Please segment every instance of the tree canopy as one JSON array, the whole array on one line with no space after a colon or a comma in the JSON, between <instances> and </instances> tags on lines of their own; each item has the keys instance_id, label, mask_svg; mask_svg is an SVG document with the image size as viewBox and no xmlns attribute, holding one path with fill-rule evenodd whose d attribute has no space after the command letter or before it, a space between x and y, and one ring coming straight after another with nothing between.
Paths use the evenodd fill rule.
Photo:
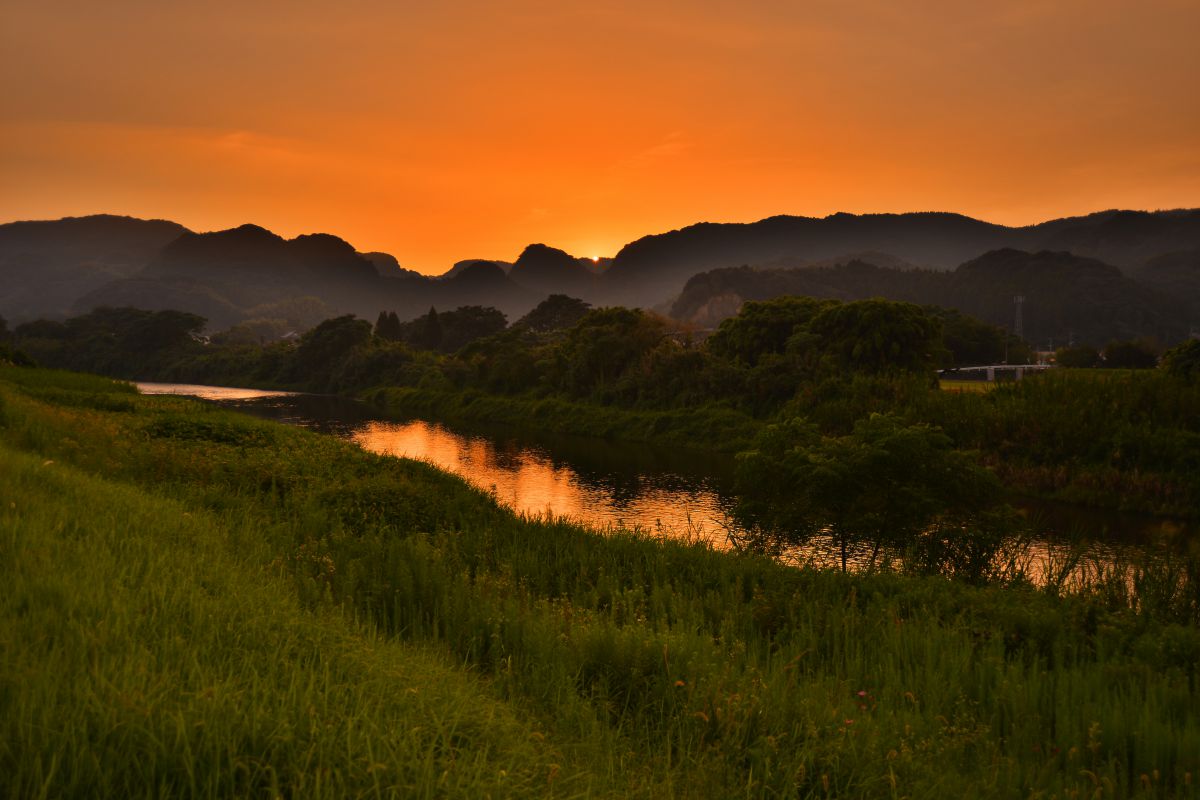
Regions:
<instances>
[{"instance_id":1,"label":"tree canopy","mask_svg":"<svg viewBox=\"0 0 1200 800\"><path fill-rule=\"evenodd\" d=\"M591 305L585 301L562 294L552 294L514 324L514 327L523 327L538 333L545 333L567 329L578 323L587 313Z\"/></svg>"},{"instance_id":2,"label":"tree canopy","mask_svg":"<svg viewBox=\"0 0 1200 800\"><path fill-rule=\"evenodd\" d=\"M873 414L857 422L851 435L823 437L816 426L799 417L765 428L752 450L738 455L736 473L739 499L733 516L747 528L758 532L759 539L786 548L827 535L832 541L844 571L855 548L867 547L872 565L881 552L900 554L917 549L924 537L939 536L944 544L971 545L997 539L977 535L988 523L987 514L999 504L1000 489L997 479L967 454L954 450L950 439L940 429L924 424L909 425L893 415ZM981 559L968 559L975 567L984 568Z\"/></svg>"},{"instance_id":3,"label":"tree canopy","mask_svg":"<svg viewBox=\"0 0 1200 800\"><path fill-rule=\"evenodd\" d=\"M1200 378L1200 339L1192 338L1169 350L1164 354L1161 365L1168 374L1187 379L1195 379Z\"/></svg>"}]
</instances>

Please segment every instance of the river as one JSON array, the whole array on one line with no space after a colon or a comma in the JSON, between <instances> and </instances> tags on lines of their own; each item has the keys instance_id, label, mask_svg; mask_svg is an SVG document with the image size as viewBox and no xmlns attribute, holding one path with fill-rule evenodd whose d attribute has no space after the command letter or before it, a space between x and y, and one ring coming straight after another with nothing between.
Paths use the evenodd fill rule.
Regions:
<instances>
[{"instance_id":1,"label":"river","mask_svg":"<svg viewBox=\"0 0 1200 800\"><path fill-rule=\"evenodd\" d=\"M728 512L733 503L731 459L708 453L502 427L451 424L426 419L386 420L359 402L342 397L179 384L138 383L142 393L192 395L258 416L345 438L372 452L421 460L458 475L522 514L565 516L595 529L638 528L656 535L704 541L716 547L728 547L728 530L737 530ZM1066 555L1072 541L1085 536L1092 555L1113 556L1167 538L1178 538L1180 525L1159 519L1068 505L1027 500L1019 504L1036 525L1032 570L1040 575ZM824 564L835 562L832 546L817 543L792 557Z\"/></svg>"}]
</instances>

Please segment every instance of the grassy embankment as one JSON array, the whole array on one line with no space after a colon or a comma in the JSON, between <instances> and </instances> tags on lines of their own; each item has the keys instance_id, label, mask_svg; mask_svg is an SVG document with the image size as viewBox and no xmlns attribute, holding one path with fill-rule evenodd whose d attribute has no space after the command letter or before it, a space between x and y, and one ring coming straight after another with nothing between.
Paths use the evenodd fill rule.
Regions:
<instances>
[{"instance_id":1,"label":"grassy embankment","mask_svg":"<svg viewBox=\"0 0 1200 800\"><path fill-rule=\"evenodd\" d=\"M1124 581L1106 582L1089 595L1065 597L1019 588L970 588L940 580L795 570L768 561L617 533L602 537L567 524L517 519L456 479L420 464L375 456L339 441L235 415L181 398L145 398L99 378L0 368L0 693L0 793L9 796L328 796L371 795L1007 797L1193 796L1200 778L1199 576L1145 572L1132 598Z\"/></svg>"}]
</instances>

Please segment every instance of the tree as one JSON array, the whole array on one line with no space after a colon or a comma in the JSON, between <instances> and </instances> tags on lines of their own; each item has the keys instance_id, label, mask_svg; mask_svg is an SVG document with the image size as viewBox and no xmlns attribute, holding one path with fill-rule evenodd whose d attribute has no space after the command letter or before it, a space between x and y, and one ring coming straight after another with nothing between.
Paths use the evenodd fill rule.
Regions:
<instances>
[{"instance_id":1,"label":"tree","mask_svg":"<svg viewBox=\"0 0 1200 800\"><path fill-rule=\"evenodd\" d=\"M220 345L264 345L278 341L293 328L284 319L249 319L232 326L228 329L213 336L212 343Z\"/></svg>"},{"instance_id":2,"label":"tree","mask_svg":"<svg viewBox=\"0 0 1200 800\"><path fill-rule=\"evenodd\" d=\"M507 319L503 312L493 307L474 306L461 306L453 311L438 315L438 323L441 330L441 336L438 348L444 352L455 352L474 341L497 334L507 327Z\"/></svg>"},{"instance_id":3,"label":"tree","mask_svg":"<svg viewBox=\"0 0 1200 800\"><path fill-rule=\"evenodd\" d=\"M458 352L457 357L470 367L479 385L489 391L509 393L529 390L542 382L544 364L541 358L543 348L539 347L535 336L527 329L517 324L496 335L476 340Z\"/></svg>"},{"instance_id":4,"label":"tree","mask_svg":"<svg viewBox=\"0 0 1200 800\"><path fill-rule=\"evenodd\" d=\"M419 325L418 331L413 343L418 348L431 350L438 349L442 342L442 330L436 309L431 306L429 312L418 321Z\"/></svg>"},{"instance_id":5,"label":"tree","mask_svg":"<svg viewBox=\"0 0 1200 800\"><path fill-rule=\"evenodd\" d=\"M17 340L43 339L52 340L62 340L68 338L68 330L65 324L56 320L38 319L17 325L13 333Z\"/></svg>"},{"instance_id":6,"label":"tree","mask_svg":"<svg viewBox=\"0 0 1200 800\"><path fill-rule=\"evenodd\" d=\"M131 352L137 352L143 348L155 351L169 350L184 347L199 339L207 321L204 317L195 314L173 310L163 310L155 312L143 312L143 316L129 329L124 332L123 343L125 349Z\"/></svg>"},{"instance_id":7,"label":"tree","mask_svg":"<svg viewBox=\"0 0 1200 800\"><path fill-rule=\"evenodd\" d=\"M994 476L966 454L953 449L950 439L939 429L922 424L907 425L893 415L874 414L857 422L850 436L823 437L815 426L800 418L767 427L755 442L755 449L737 456L736 475L739 498L733 514L741 525L758 533L757 541L774 541L785 547L802 545L823 534L831 537L838 550L842 571L847 569L850 552L857 544L869 547L872 567L881 551L903 553L931 535L952 536L956 530L961 537L987 523L987 514L999 504L1000 488Z\"/></svg>"},{"instance_id":8,"label":"tree","mask_svg":"<svg viewBox=\"0 0 1200 800\"><path fill-rule=\"evenodd\" d=\"M345 315L324 321L302 336L296 355L297 371L305 378L313 379L323 385L328 386L334 369L348 358L353 350L369 342L372 334L370 322L358 319L353 315Z\"/></svg>"},{"instance_id":9,"label":"tree","mask_svg":"<svg viewBox=\"0 0 1200 800\"><path fill-rule=\"evenodd\" d=\"M577 396L585 396L600 390L611 389L625 371L645 357L661 340L665 334L665 326L662 320L637 309L613 307L591 310L570 330L556 351L559 379L562 388Z\"/></svg>"},{"instance_id":10,"label":"tree","mask_svg":"<svg viewBox=\"0 0 1200 800\"><path fill-rule=\"evenodd\" d=\"M999 327L983 322L956 309L927 305L922 307L927 314L941 322L943 351L940 365L944 367L997 364L1006 360L1010 363L1027 363L1032 354L1028 344Z\"/></svg>"},{"instance_id":11,"label":"tree","mask_svg":"<svg viewBox=\"0 0 1200 800\"><path fill-rule=\"evenodd\" d=\"M932 372L941 352L941 324L914 304L875 298L825 307L807 326L824 361L836 369L854 372L879 373L897 371Z\"/></svg>"},{"instance_id":12,"label":"tree","mask_svg":"<svg viewBox=\"0 0 1200 800\"><path fill-rule=\"evenodd\" d=\"M536 307L515 323L513 327L522 327L537 333L545 333L562 330L572 327L581 320L591 307L588 302L561 294L552 294L540 303Z\"/></svg>"},{"instance_id":13,"label":"tree","mask_svg":"<svg viewBox=\"0 0 1200 800\"><path fill-rule=\"evenodd\" d=\"M1099 352L1093 347L1086 345L1059 348L1055 353L1055 360L1058 365L1067 368L1092 368L1100 365L1101 359Z\"/></svg>"},{"instance_id":14,"label":"tree","mask_svg":"<svg viewBox=\"0 0 1200 800\"><path fill-rule=\"evenodd\" d=\"M7 344L0 342L0 364L9 364L20 367L33 367L37 365L35 361L22 351L17 349L10 348Z\"/></svg>"},{"instance_id":15,"label":"tree","mask_svg":"<svg viewBox=\"0 0 1200 800\"><path fill-rule=\"evenodd\" d=\"M1109 368L1146 369L1156 367L1158 362L1157 354L1152 344L1143 340L1132 340L1130 341L1111 341L1104 347L1104 365Z\"/></svg>"},{"instance_id":16,"label":"tree","mask_svg":"<svg viewBox=\"0 0 1200 800\"><path fill-rule=\"evenodd\" d=\"M1190 339L1164 353L1161 366L1168 374L1185 379L1195 379L1200 378L1200 339Z\"/></svg>"},{"instance_id":17,"label":"tree","mask_svg":"<svg viewBox=\"0 0 1200 800\"><path fill-rule=\"evenodd\" d=\"M707 341L707 347L715 355L753 367L765 356L783 353L787 347L789 339L799 331L805 330L818 314L839 304L835 301L804 297L784 296L761 302L747 302L736 316L723 321L716 332Z\"/></svg>"},{"instance_id":18,"label":"tree","mask_svg":"<svg viewBox=\"0 0 1200 800\"><path fill-rule=\"evenodd\" d=\"M390 341L399 341L402 337L402 327L397 315L394 311L381 311L377 319L374 330L375 336Z\"/></svg>"}]
</instances>

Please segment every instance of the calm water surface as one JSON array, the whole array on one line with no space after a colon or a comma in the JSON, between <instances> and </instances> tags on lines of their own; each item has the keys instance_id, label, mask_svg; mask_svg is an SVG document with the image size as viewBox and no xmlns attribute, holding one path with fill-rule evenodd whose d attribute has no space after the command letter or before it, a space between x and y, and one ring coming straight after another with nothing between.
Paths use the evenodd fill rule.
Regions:
<instances>
[{"instance_id":1,"label":"calm water surface","mask_svg":"<svg viewBox=\"0 0 1200 800\"><path fill-rule=\"evenodd\" d=\"M140 382L136 386L142 393L147 394L191 396L213 401L240 401L278 397L295 396L296 393L273 390L263 390L188 384Z\"/></svg>"},{"instance_id":2,"label":"calm water surface","mask_svg":"<svg viewBox=\"0 0 1200 800\"><path fill-rule=\"evenodd\" d=\"M381 419L357 401L339 397L194 385L138 383L143 393L192 395L263 417L346 438L373 452L422 460L461 476L514 509L527 514L565 516L593 528L636 527L659 535L705 540L719 547L728 546L727 530L734 527L728 511L732 505L731 458L586 437L550 435L534 430L443 423L420 419L397 421ZM1022 504L1037 524L1040 536L1033 550L1037 574L1068 550L1067 540L1073 535L1087 535L1094 555L1119 554L1123 549L1144 547L1148 541L1179 532L1179 526L1162 520L1061 504L1027 501ZM832 548L816 544L796 557L833 564Z\"/></svg>"},{"instance_id":3,"label":"calm water surface","mask_svg":"<svg viewBox=\"0 0 1200 800\"><path fill-rule=\"evenodd\" d=\"M266 418L350 439L371 452L422 460L462 477L514 509L527 514L565 516L593 527L637 527L666 535L698 537L723 545L729 520L728 461L701 452L691 453L584 437L546 436L534 431L454 425L419 419L400 421L380 419L359 402L339 397L177 384L138 383L143 393L191 395Z\"/></svg>"}]
</instances>

